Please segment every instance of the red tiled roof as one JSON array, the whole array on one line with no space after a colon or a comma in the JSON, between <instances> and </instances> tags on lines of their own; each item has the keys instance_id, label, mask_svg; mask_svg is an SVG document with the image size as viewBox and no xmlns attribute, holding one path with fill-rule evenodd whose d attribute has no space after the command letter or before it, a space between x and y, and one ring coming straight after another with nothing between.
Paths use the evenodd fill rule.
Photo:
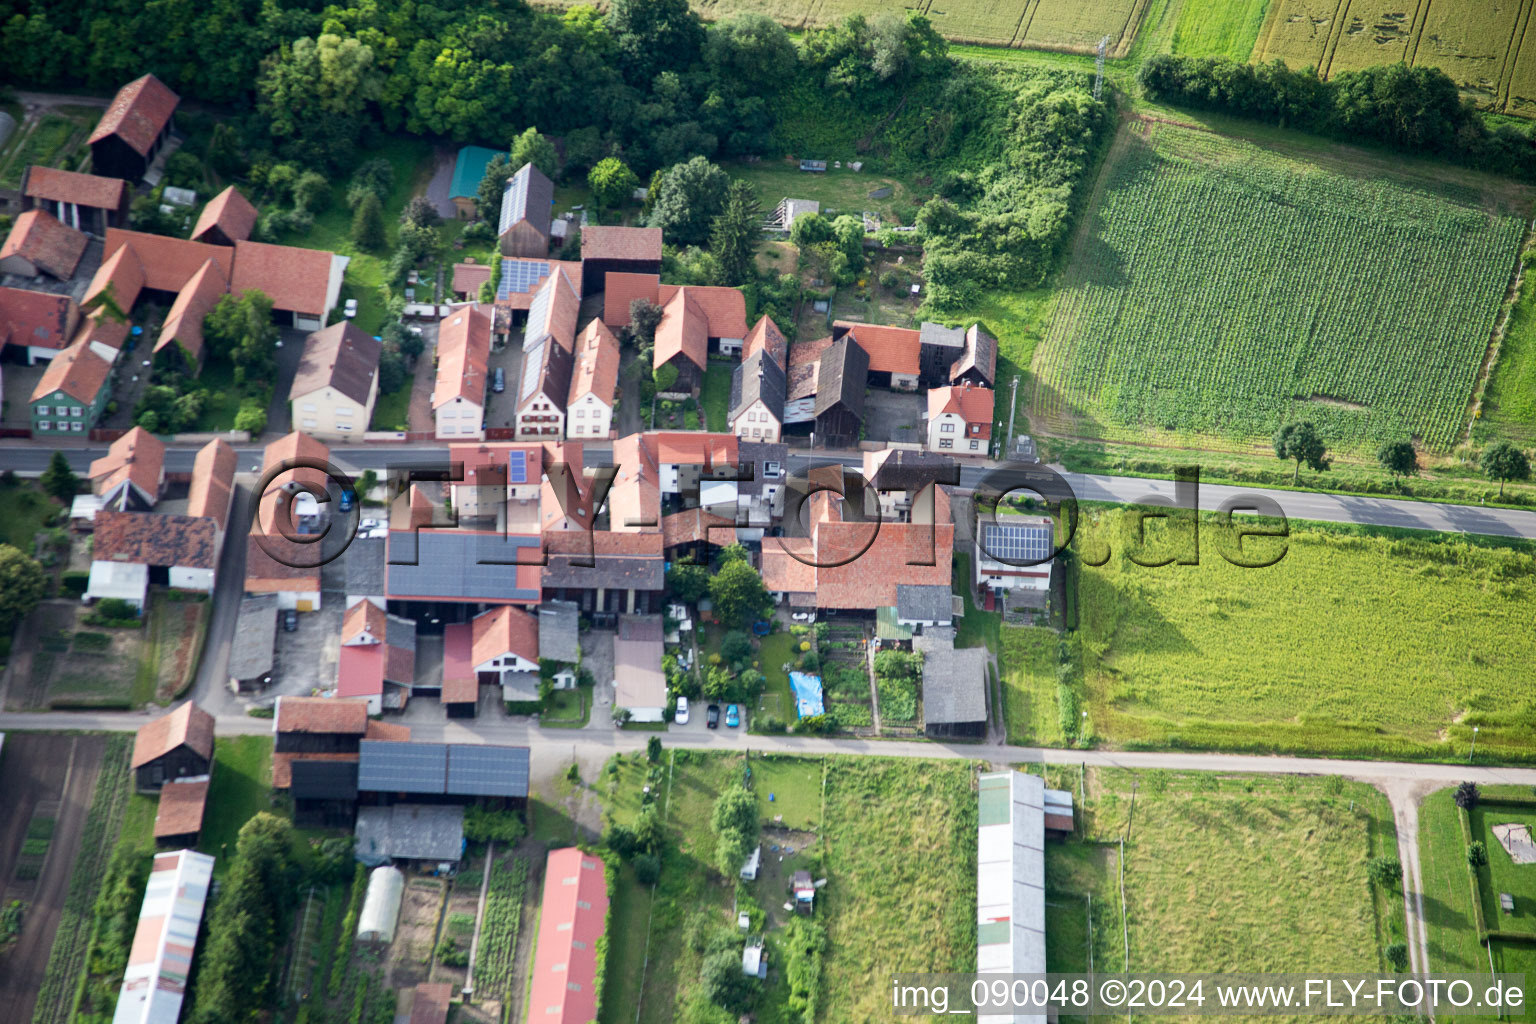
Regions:
<instances>
[{"instance_id":1,"label":"red tiled roof","mask_svg":"<svg viewBox=\"0 0 1536 1024\"><path fill-rule=\"evenodd\" d=\"M159 497L166 448L163 442L143 428L136 426L110 444L107 454L91 463L88 472L94 494L104 495L126 481L130 481L153 500Z\"/></svg>"},{"instance_id":2,"label":"red tiled roof","mask_svg":"<svg viewBox=\"0 0 1536 1024\"><path fill-rule=\"evenodd\" d=\"M583 262L597 259L643 261L660 261L662 257L663 237L661 228L646 228L590 225L581 230L581 254Z\"/></svg>"},{"instance_id":3,"label":"red tiled roof","mask_svg":"<svg viewBox=\"0 0 1536 1024\"><path fill-rule=\"evenodd\" d=\"M407 725L395 723L388 723L370 719L367 724L367 728L363 738L369 740L396 742L409 742L411 738L411 728Z\"/></svg>"},{"instance_id":4,"label":"red tiled roof","mask_svg":"<svg viewBox=\"0 0 1536 1024\"><path fill-rule=\"evenodd\" d=\"M693 431L657 431L642 435L646 444L653 450L658 463L697 465L716 468L737 465L739 452L737 435L729 433L709 433Z\"/></svg>"},{"instance_id":5,"label":"red tiled roof","mask_svg":"<svg viewBox=\"0 0 1536 1024\"><path fill-rule=\"evenodd\" d=\"M460 397L478 406L484 402L488 359L490 349L491 317L472 307L457 309L440 327L437 346L438 365L433 397L434 410Z\"/></svg>"},{"instance_id":6,"label":"red tiled roof","mask_svg":"<svg viewBox=\"0 0 1536 1024\"><path fill-rule=\"evenodd\" d=\"M787 374L787 401L793 401L813 396L817 394L819 363L822 355L833 343L832 338L828 336L811 341L798 342L789 347L789 364Z\"/></svg>"},{"instance_id":7,"label":"red tiled roof","mask_svg":"<svg viewBox=\"0 0 1536 1024\"><path fill-rule=\"evenodd\" d=\"M119 352L130 332L131 326L129 322L118 320L102 308L83 316L71 344L84 344L99 343Z\"/></svg>"},{"instance_id":8,"label":"red tiled roof","mask_svg":"<svg viewBox=\"0 0 1536 1024\"><path fill-rule=\"evenodd\" d=\"M70 296L20 289L0 287L0 333L10 345L57 349L66 348L71 340L78 317L78 307Z\"/></svg>"},{"instance_id":9,"label":"red tiled roof","mask_svg":"<svg viewBox=\"0 0 1536 1024\"><path fill-rule=\"evenodd\" d=\"M361 406L367 406L382 355L382 345L348 319L308 335L289 395L291 402L329 386Z\"/></svg>"},{"instance_id":10,"label":"red tiled roof","mask_svg":"<svg viewBox=\"0 0 1536 1024\"><path fill-rule=\"evenodd\" d=\"M761 574L766 588L772 592L811 593L815 591L816 573L815 566L806 564L817 560L809 538L790 538L766 537L762 540L761 557ZM801 557L797 558L790 555L791 551Z\"/></svg>"},{"instance_id":11,"label":"red tiled roof","mask_svg":"<svg viewBox=\"0 0 1536 1024\"><path fill-rule=\"evenodd\" d=\"M346 610L342 621L340 642L344 645L349 645L355 642L382 643L386 639L387 613L372 601L363 599Z\"/></svg>"},{"instance_id":12,"label":"red tiled roof","mask_svg":"<svg viewBox=\"0 0 1536 1024\"><path fill-rule=\"evenodd\" d=\"M584 530L591 524L593 513L592 492L584 475L582 442L572 442L544 442L541 461L542 475L540 498L541 530L550 530L567 518Z\"/></svg>"},{"instance_id":13,"label":"red tiled roof","mask_svg":"<svg viewBox=\"0 0 1536 1024\"><path fill-rule=\"evenodd\" d=\"M473 623L454 623L446 626L444 634L444 653L441 702L446 703L469 703L478 699L478 677L476 671L474 628Z\"/></svg>"},{"instance_id":14,"label":"red tiled roof","mask_svg":"<svg viewBox=\"0 0 1536 1024\"><path fill-rule=\"evenodd\" d=\"M316 592L320 591L320 569L305 563L316 561L315 545L294 542L279 534L264 535L253 532L247 540L246 578L244 588L247 593ZM273 558L275 552L281 559Z\"/></svg>"},{"instance_id":15,"label":"red tiled roof","mask_svg":"<svg viewBox=\"0 0 1536 1024\"><path fill-rule=\"evenodd\" d=\"M538 625L535 617L519 609L504 605L482 613L473 619L472 664L477 666L510 653L535 663L538 661Z\"/></svg>"},{"instance_id":16,"label":"red tiled roof","mask_svg":"<svg viewBox=\"0 0 1536 1024\"><path fill-rule=\"evenodd\" d=\"M707 338L743 339L747 332L744 294L739 289L720 286L680 286L663 284L658 288L659 302L664 306L680 291L686 290L706 319Z\"/></svg>"},{"instance_id":17,"label":"red tiled roof","mask_svg":"<svg viewBox=\"0 0 1536 1024\"><path fill-rule=\"evenodd\" d=\"M275 309L317 316L325 315L334 254L327 251L240 240L236 242L230 292L238 294L257 289L272 300Z\"/></svg>"},{"instance_id":18,"label":"red tiled roof","mask_svg":"<svg viewBox=\"0 0 1536 1024\"><path fill-rule=\"evenodd\" d=\"M652 366L658 368L681 355L702 369L706 366L708 346L708 321L701 306L693 297L691 289L679 289L664 306L663 316L655 331Z\"/></svg>"},{"instance_id":19,"label":"red tiled roof","mask_svg":"<svg viewBox=\"0 0 1536 1024\"><path fill-rule=\"evenodd\" d=\"M117 210L123 202L129 184L124 180L35 165L28 169L24 195L29 198L68 203L98 209Z\"/></svg>"},{"instance_id":20,"label":"red tiled roof","mask_svg":"<svg viewBox=\"0 0 1536 1024\"><path fill-rule=\"evenodd\" d=\"M488 265L465 262L454 263L451 290L457 294L466 296L472 300L478 296L481 286L491 278L494 269Z\"/></svg>"},{"instance_id":21,"label":"red tiled roof","mask_svg":"<svg viewBox=\"0 0 1536 1024\"><path fill-rule=\"evenodd\" d=\"M168 124L179 102L179 97L152 74L147 74L121 87L88 140L91 145L114 134L142 156L147 156L158 137Z\"/></svg>"},{"instance_id":22,"label":"red tiled roof","mask_svg":"<svg viewBox=\"0 0 1536 1024\"><path fill-rule=\"evenodd\" d=\"M744 339L741 356L743 361L748 360L759 348L766 348L769 357L782 368L786 367L789 346L787 340L775 322L765 314L748 332Z\"/></svg>"},{"instance_id":23,"label":"red tiled roof","mask_svg":"<svg viewBox=\"0 0 1536 1024\"><path fill-rule=\"evenodd\" d=\"M85 234L60 222L51 214L41 209L31 209L19 215L0 249L0 261L16 255L58 279L66 280L72 277L85 251L88 241Z\"/></svg>"},{"instance_id":24,"label":"red tiled roof","mask_svg":"<svg viewBox=\"0 0 1536 1024\"><path fill-rule=\"evenodd\" d=\"M664 546L669 549L685 544L706 541L728 544L734 541L734 533L728 534L724 530L734 530L735 520L708 512L704 508L695 507L663 517L661 525Z\"/></svg>"},{"instance_id":25,"label":"red tiled roof","mask_svg":"<svg viewBox=\"0 0 1536 1024\"><path fill-rule=\"evenodd\" d=\"M344 646L340 648L336 695L340 697L369 697L383 694L385 675L385 661L383 645L365 645L361 646Z\"/></svg>"},{"instance_id":26,"label":"red tiled roof","mask_svg":"<svg viewBox=\"0 0 1536 1024\"><path fill-rule=\"evenodd\" d=\"M357 762L360 756L356 753L305 753L277 752L272 755L272 788L281 790L290 788L292 783L292 764L297 761ZM334 703L361 704L366 710L366 705L358 701L340 701L330 698L314 698Z\"/></svg>"},{"instance_id":27,"label":"red tiled roof","mask_svg":"<svg viewBox=\"0 0 1536 1024\"><path fill-rule=\"evenodd\" d=\"M201 363L204 344L203 321L218 303L227 290L227 280L222 266L215 259L208 259L178 294L165 319L154 347L156 355L173 344L179 345L194 363Z\"/></svg>"},{"instance_id":28,"label":"red tiled roof","mask_svg":"<svg viewBox=\"0 0 1536 1024\"><path fill-rule=\"evenodd\" d=\"M390 526L392 530L407 531L431 525L436 507L420 485L412 483L405 494L397 496L391 506L390 513Z\"/></svg>"},{"instance_id":29,"label":"red tiled roof","mask_svg":"<svg viewBox=\"0 0 1536 1024\"><path fill-rule=\"evenodd\" d=\"M235 264L235 250L230 246L215 245L117 228L108 228L104 246L104 259L112 257L120 247L130 244L138 258L143 276L143 286L156 290L179 293L209 259L214 259L227 274ZM87 303L95 295L94 283L85 295ZM118 303L123 304L123 298L119 294Z\"/></svg>"},{"instance_id":30,"label":"red tiled roof","mask_svg":"<svg viewBox=\"0 0 1536 1024\"><path fill-rule=\"evenodd\" d=\"M580 297L570 275L563 271L557 271L548 278L539 290L550 290L551 294L549 300L541 305L545 319L536 323L531 312L525 330L525 337L529 342L540 336L551 337L569 351L576 334L580 304Z\"/></svg>"},{"instance_id":31,"label":"red tiled roof","mask_svg":"<svg viewBox=\"0 0 1536 1024\"><path fill-rule=\"evenodd\" d=\"M237 468L237 454L229 444L221 439L215 439L200 449L194 461L192 480L189 491L187 514L212 519L220 531L226 528L234 485L233 477Z\"/></svg>"},{"instance_id":32,"label":"red tiled roof","mask_svg":"<svg viewBox=\"0 0 1536 1024\"><path fill-rule=\"evenodd\" d=\"M330 479L324 469L313 467L329 465L329 447L322 442L300 431L295 431L268 444L265 449L262 467L262 480L266 481L266 490L258 496L258 510L253 528L280 533L282 521L279 517L280 501L286 491L310 490L325 493ZM278 467L291 463L296 467L277 473Z\"/></svg>"},{"instance_id":33,"label":"red tiled roof","mask_svg":"<svg viewBox=\"0 0 1536 1024\"><path fill-rule=\"evenodd\" d=\"M137 301L140 292L146 283L144 267L134 245L121 241L116 250L107 250L108 254L94 276L82 299L82 306L91 307L100 295L108 292L125 317Z\"/></svg>"},{"instance_id":34,"label":"red tiled roof","mask_svg":"<svg viewBox=\"0 0 1536 1024\"><path fill-rule=\"evenodd\" d=\"M619 345L616 338L602 320L594 318L577 339L575 350L575 361L567 404L573 404L590 392L605 404L611 405L615 394L621 357Z\"/></svg>"},{"instance_id":35,"label":"red tiled roof","mask_svg":"<svg viewBox=\"0 0 1536 1024\"><path fill-rule=\"evenodd\" d=\"M87 340L77 340L48 363L44 372L33 392L30 400L35 403L60 391L84 406L93 404L110 374L111 364L93 352Z\"/></svg>"},{"instance_id":36,"label":"red tiled roof","mask_svg":"<svg viewBox=\"0 0 1536 1024\"><path fill-rule=\"evenodd\" d=\"M966 430L966 437L990 439L991 435L995 394L992 389L973 386L946 386L928 391L928 417L930 421L942 414L953 413L960 415L967 426L975 424L983 428L974 434Z\"/></svg>"},{"instance_id":37,"label":"red tiled roof","mask_svg":"<svg viewBox=\"0 0 1536 1024\"><path fill-rule=\"evenodd\" d=\"M840 328L846 330L869 357L870 372L886 372L908 375L918 375L920 366L920 331L911 329L834 320L834 335L838 334Z\"/></svg>"},{"instance_id":38,"label":"red tiled roof","mask_svg":"<svg viewBox=\"0 0 1536 1024\"><path fill-rule=\"evenodd\" d=\"M192 240L201 240L204 235L216 228L220 229L225 237L232 241L249 239L258 218L258 210L238 190L234 185L230 185L206 204L197 221L191 236Z\"/></svg>"},{"instance_id":39,"label":"red tiled roof","mask_svg":"<svg viewBox=\"0 0 1536 1024\"><path fill-rule=\"evenodd\" d=\"M131 767L136 769L184 745L211 762L213 755L215 725L213 716L189 700L173 711L146 724L138 730L131 759Z\"/></svg>"},{"instance_id":40,"label":"red tiled roof","mask_svg":"<svg viewBox=\"0 0 1536 1024\"><path fill-rule=\"evenodd\" d=\"M603 322L613 329L619 329L630 324L630 304L637 299L646 299L654 303L657 299L660 287L660 279L658 274L641 274L626 272L610 272L605 276Z\"/></svg>"},{"instance_id":41,"label":"red tiled roof","mask_svg":"<svg viewBox=\"0 0 1536 1024\"><path fill-rule=\"evenodd\" d=\"M585 1024L596 1016L597 986L596 944L604 932L608 903L604 866L601 860L574 847L551 851L548 856L527 1015L528 1020L558 1024Z\"/></svg>"},{"instance_id":42,"label":"red tiled roof","mask_svg":"<svg viewBox=\"0 0 1536 1024\"><path fill-rule=\"evenodd\" d=\"M659 469L653 451L642 442L643 434L630 434L616 439L612 458L616 473L607 498L610 529L615 531L658 530L660 523Z\"/></svg>"},{"instance_id":43,"label":"red tiled roof","mask_svg":"<svg viewBox=\"0 0 1536 1024\"><path fill-rule=\"evenodd\" d=\"M368 724L367 703L320 697L284 696L277 699L274 723L276 733L296 733L363 736Z\"/></svg>"},{"instance_id":44,"label":"red tiled roof","mask_svg":"<svg viewBox=\"0 0 1536 1024\"><path fill-rule=\"evenodd\" d=\"M213 570L217 567L216 529L211 520L198 517L141 512L125 512L103 509L94 518L93 560L163 567L178 567Z\"/></svg>"},{"instance_id":45,"label":"red tiled roof","mask_svg":"<svg viewBox=\"0 0 1536 1024\"><path fill-rule=\"evenodd\" d=\"M590 554L595 557L660 558L663 553L663 538L659 530L653 529L645 532L595 531L570 531L545 533L542 537L546 555L567 555Z\"/></svg>"},{"instance_id":46,"label":"red tiled roof","mask_svg":"<svg viewBox=\"0 0 1536 1024\"><path fill-rule=\"evenodd\" d=\"M172 781L163 786L159 798L153 833L155 839L175 837L200 832L209 786L209 780L196 781Z\"/></svg>"}]
</instances>

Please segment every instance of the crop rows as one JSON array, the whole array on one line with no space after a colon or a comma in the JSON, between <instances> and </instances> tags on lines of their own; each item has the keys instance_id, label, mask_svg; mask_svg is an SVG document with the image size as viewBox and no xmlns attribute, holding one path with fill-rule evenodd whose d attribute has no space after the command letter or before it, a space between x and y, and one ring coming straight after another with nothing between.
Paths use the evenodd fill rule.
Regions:
<instances>
[{"instance_id":1,"label":"crop rows","mask_svg":"<svg viewBox=\"0 0 1536 1024\"><path fill-rule=\"evenodd\" d=\"M130 791L131 773L127 764L134 737L120 734L108 737L90 808L83 826L77 857L32 1020L33 1024L67 1024L72 1015L78 980L84 966L92 934L92 914Z\"/></svg>"},{"instance_id":2,"label":"crop rows","mask_svg":"<svg viewBox=\"0 0 1536 1024\"><path fill-rule=\"evenodd\" d=\"M528 868L527 860L517 856L509 861L498 860L492 867L475 966L476 986L492 993L505 993L514 982L514 969Z\"/></svg>"},{"instance_id":3,"label":"crop rows","mask_svg":"<svg viewBox=\"0 0 1536 1024\"><path fill-rule=\"evenodd\" d=\"M1067 428L1077 433L1144 438L1146 428L1259 442L1285 421L1304 418L1316 421L1335 448L1366 448L1388 438L1416 437L1430 449L1448 449L1458 439L1523 227L1521 220L1479 210L1467 189L1432 194L1405 182L1347 177L1268 156L1248 144L1169 125L1155 125L1146 140L1134 139L1110 169L1090 239L1075 260L1036 365L1045 416L1077 416Z\"/></svg>"}]
</instances>

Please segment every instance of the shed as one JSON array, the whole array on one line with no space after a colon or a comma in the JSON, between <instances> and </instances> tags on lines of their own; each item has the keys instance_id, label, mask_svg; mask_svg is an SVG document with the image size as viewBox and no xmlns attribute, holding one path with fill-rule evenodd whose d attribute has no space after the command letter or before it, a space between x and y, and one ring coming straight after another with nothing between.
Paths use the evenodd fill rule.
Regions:
<instances>
[{"instance_id":1,"label":"shed","mask_svg":"<svg viewBox=\"0 0 1536 1024\"><path fill-rule=\"evenodd\" d=\"M799 166L802 172L808 172L823 173L827 171L828 165L827 160L814 160L802 159Z\"/></svg>"},{"instance_id":2,"label":"shed","mask_svg":"<svg viewBox=\"0 0 1536 1024\"><path fill-rule=\"evenodd\" d=\"M408 1024L446 1024L452 1000L453 985L449 983L421 983L414 988L414 999Z\"/></svg>"},{"instance_id":3,"label":"shed","mask_svg":"<svg viewBox=\"0 0 1536 1024\"><path fill-rule=\"evenodd\" d=\"M161 844L186 846L194 844L201 829L210 780L206 777L174 780L162 787L154 825L154 838Z\"/></svg>"},{"instance_id":4,"label":"shed","mask_svg":"<svg viewBox=\"0 0 1536 1024\"><path fill-rule=\"evenodd\" d=\"M742 969L744 975L761 979L767 979L767 966L764 948L761 942L748 944L744 949L742 957Z\"/></svg>"},{"instance_id":5,"label":"shed","mask_svg":"<svg viewBox=\"0 0 1536 1024\"><path fill-rule=\"evenodd\" d=\"M551 600L538 605L538 617L539 657L569 664L579 663L581 656L579 641L579 609L573 602Z\"/></svg>"},{"instance_id":6,"label":"shed","mask_svg":"<svg viewBox=\"0 0 1536 1024\"><path fill-rule=\"evenodd\" d=\"M353 760L293 759L290 765L290 792L294 802L293 817L295 824L302 827L351 828L354 821L358 791L358 764Z\"/></svg>"},{"instance_id":7,"label":"shed","mask_svg":"<svg viewBox=\"0 0 1536 1024\"><path fill-rule=\"evenodd\" d=\"M756 881L760 869L762 848L760 843L754 850L740 869L740 876L743 880Z\"/></svg>"},{"instance_id":8,"label":"shed","mask_svg":"<svg viewBox=\"0 0 1536 1024\"><path fill-rule=\"evenodd\" d=\"M215 729L213 716L190 701L175 710L148 723L138 730L130 766L135 770L138 791L145 793L157 792L167 781L179 778L207 777L212 763Z\"/></svg>"},{"instance_id":9,"label":"shed","mask_svg":"<svg viewBox=\"0 0 1536 1024\"><path fill-rule=\"evenodd\" d=\"M365 864L381 865L394 860L427 864L456 863L463 855L463 807L456 805L402 804L385 807L364 807L359 809L355 835L356 839L355 856Z\"/></svg>"},{"instance_id":10,"label":"shed","mask_svg":"<svg viewBox=\"0 0 1536 1024\"><path fill-rule=\"evenodd\" d=\"M259 691L271 682L274 659L274 647L277 628L278 594L262 594L244 598L241 603L230 651L228 666L229 685L236 693L247 693Z\"/></svg>"},{"instance_id":11,"label":"shed","mask_svg":"<svg viewBox=\"0 0 1536 1024\"><path fill-rule=\"evenodd\" d=\"M1073 832L1075 828L1073 798L1070 790L1048 789L1044 789L1044 826L1047 832L1066 834Z\"/></svg>"},{"instance_id":12,"label":"shed","mask_svg":"<svg viewBox=\"0 0 1536 1024\"><path fill-rule=\"evenodd\" d=\"M985 648L955 649L941 645L924 650L923 679L923 715L926 733L930 736L977 738L985 735L987 723L986 691L987 652Z\"/></svg>"},{"instance_id":13,"label":"shed","mask_svg":"<svg viewBox=\"0 0 1536 1024\"><path fill-rule=\"evenodd\" d=\"M389 943L393 940L400 912L405 879L401 871L393 867L386 866L376 868L371 872L362 910L360 914L357 937L359 941Z\"/></svg>"}]
</instances>

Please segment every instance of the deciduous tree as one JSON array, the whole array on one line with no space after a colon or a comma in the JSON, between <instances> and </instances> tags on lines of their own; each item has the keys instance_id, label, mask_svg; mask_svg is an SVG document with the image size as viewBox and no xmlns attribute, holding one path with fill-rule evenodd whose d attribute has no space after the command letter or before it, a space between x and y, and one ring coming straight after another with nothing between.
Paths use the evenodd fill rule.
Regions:
<instances>
[{"instance_id":1,"label":"deciduous tree","mask_svg":"<svg viewBox=\"0 0 1536 1024\"><path fill-rule=\"evenodd\" d=\"M530 163L548 178L556 178L559 169L557 152L553 144L535 127L530 127L513 139L510 149L510 166L513 173Z\"/></svg>"},{"instance_id":2,"label":"deciduous tree","mask_svg":"<svg viewBox=\"0 0 1536 1024\"><path fill-rule=\"evenodd\" d=\"M1293 477L1293 484L1299 480L1299 471L1304 461L1313 471L1327 471L1332 463L1326 456L1327 452L1326 446L1314 424L1307 420L1282 427L1273 436L1273 445L1277 458L1284 460L1295 460L1296 467Z\"/></svg>"},{"instance_id":3,"label":"deciduous tree","mask_svg":"<svg viewBox=\"0 0 1536 1024\"><path fill-rule=\"evenodd\" d=\"M651 227L660 227L669 242L676 245L703 245L708 241L711 225L725 207L730 181L725 172L702 156L697 156L685 162L673 165L663 177L648 222Z\"/></svg>"},{"instance_id":4,"label":"deciduous tree","mask_svg":"<svg viewBox=\"0 0 1536 1024\"><path fill-rule=\"evenodd\" d=\"M0 623L4 623L6 627L31 611L42 598L46 587L46 578L40 563L10 544L0 544Z\"/></svg>"},{"instance_id":5,"label":"deciduous tree","mask_svg":"<svg viewBox=\"0 0 1536 1024\"><path fill-rule=\"evenodd\" d=\"M750 563L742 560L732 560L724 564L710 580L710 595L716 611L723 621L733 624L743 624L760 615L771 601L760 576Z\"/></svg>"},{"instance_id":6,"label":"deciduous tree","mask_svg":"<svg viewBox=\"0 0 1536 1024\"><path fill-rule=\"evenodd\" d=\"M1409 476L1416 475L1419 469L1417 453L1411 441L1404 440L1386 442L1379 450L1377 455L1380 465L1391 473L1395 479L1400 476Z\"/></svg>"},{"instance_id":7,"label":"deciduous tree","mask_svg":"<svg viewBox=\"0 0 1536 1024\"><path fill-rule=\"evenodd\" d=\"M614 157L608 157L601 160L589 171L587 181L598 209L614 209L629 201L638 184L638 178L624 163Z\"/></svg>"},{"instance_id":8,"label":"deciduous tree","mask_svg":"<svg viewBox=\"0 0 1536 1024\"><path fill-rule=\"evenodd\" d=\"M1505 482L1512 480L1523 481L1530 477L1530 466L1528 458L1525 453L1510 441L1500 440L1491 445L1483 451L1481 458L1481 468L1490 478L1499 481L1499 497L1503 498Z\"/></svg>"}]
</instances>

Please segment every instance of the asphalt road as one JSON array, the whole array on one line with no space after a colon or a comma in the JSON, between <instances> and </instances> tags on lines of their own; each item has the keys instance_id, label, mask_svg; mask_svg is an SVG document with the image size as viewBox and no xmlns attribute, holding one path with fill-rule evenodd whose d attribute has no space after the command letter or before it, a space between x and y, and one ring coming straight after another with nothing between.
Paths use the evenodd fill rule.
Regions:
<instances>
[{"instance_id":1,"label":"asphalt road","mask_svg":"<svg viewBox=\"0 0 1536 1024\"><path fill-rule=\"evenodd\" d=\"M1536 511L1436 503L1329 493L1201 485L1198 496L1199 509L1215 511L1230 499L1259 496L1275 503L1288 518L1483 535L1536 540ZM369 468L381 474L390 469L446 467L448 448L434 444L339 446L330 451L341 469L355 473ZM1173 498L1174 482L1164 479L1100 476L1064 473L1063 477L1079 500L1124 503ZM24 475L42 473L53 453L46 447L16 444L0 448L0 470L8 469ZM959 470L959 486L974 489L1003 464L963 464ZM193 445L167 448L166 470L170 472L190 472L197 448ZM237 445L240 469L253 483L264 454L261 445ZM854 468L861 465L862 456L856 452L815 452L813 465L840 463ZM106 448L65 448L72 467L82 473ZM610 446L586 444L585 463L596 466L612 464ZM799 468L800 453L792 453L792 468ZM1008 468L1019 471L1018 463Z\"/></svg>"}]
</instances>

